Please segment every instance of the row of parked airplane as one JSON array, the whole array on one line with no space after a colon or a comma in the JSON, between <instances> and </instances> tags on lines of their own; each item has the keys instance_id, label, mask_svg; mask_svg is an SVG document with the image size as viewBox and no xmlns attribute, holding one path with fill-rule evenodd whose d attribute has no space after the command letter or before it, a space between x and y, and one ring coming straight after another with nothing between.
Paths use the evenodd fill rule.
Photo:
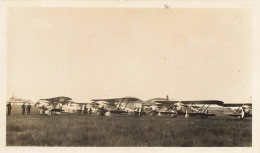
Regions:
<instances>
[{"instance_id":1,"label":"row of parked airplane","mask_svg":"<svg viewBox=\"0 0 260 153\"><path fill-rule=\"evenodd\" d=\"M41 99L33 105L41 109L40 114L45 114L49 115L56 114L75 113L86 114L96 114L102 116L112 116L112 114L118 114L139 115L137 116L146 115L156 115L161 116L164 114L172 115L170 116L175 117L182 115L186 116L184 117L189 119L189 116L194 116L206 118L209 116L216 116L212 113L209 113L208 108L212 105L217 105L227 107L232 113L227 115L242 119L248 117L252 117L252 103L225 103L221 101L217 100L203 100L183 101L169 100L168 97L164 98L156 98L145 101L142 101L141 99L133 97L129 97L106 99L93 99L88 103L80 103L72 101L72 99L68 97L61 96L52 98Z\"/></svg>"}]
</instances>

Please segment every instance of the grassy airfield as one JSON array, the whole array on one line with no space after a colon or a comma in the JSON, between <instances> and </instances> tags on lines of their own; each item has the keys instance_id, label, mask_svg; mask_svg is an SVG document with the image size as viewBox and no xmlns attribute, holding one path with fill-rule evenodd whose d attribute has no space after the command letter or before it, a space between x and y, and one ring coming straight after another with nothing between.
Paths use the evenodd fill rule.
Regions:
<instances>
[{"instance_id":1,"label":"grassy airfield","mask_svg":"<svg viewBox=\"0 0 260 153\"><path fill-rule=\"evenodd\" d=\"M215 146L228 147L239 147L241 146L252 147L252 119L247 119L241 120L223 115L212 117L206 119L198 118L192 118L186 119L182 116L177 118L172 118L169 116L162 117L154 116L144 116L140 117L128 116L122 116L102 117L95 115L91 115L83 116L74 114L66 115L59 115L47 116L39 115L39 109L33 107L32 110L31 115L21 115L21 110L20 106L13 107L11 116L7 116L6 135L6 145L9 146L159 146L184 147L188 146L203 147L211 147Z\"/></svg>"}]
</instances>

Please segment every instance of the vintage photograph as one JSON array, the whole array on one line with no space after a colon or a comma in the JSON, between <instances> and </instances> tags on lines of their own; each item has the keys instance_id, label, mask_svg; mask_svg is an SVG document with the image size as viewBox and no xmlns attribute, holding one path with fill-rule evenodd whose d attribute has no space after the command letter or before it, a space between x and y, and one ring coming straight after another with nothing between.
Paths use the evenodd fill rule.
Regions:
<instances>
[{"instance_id":1,"label":"vintage photograph","mask_svg":"<svg viewBox=\"0 0 260 153\"><path fill-rule=\"evenodd\" d=\"M165 6L165 8L101 8L67 7L8 7L7 12L6 91L6 147L23 146L74 147L252 147L252 84L252 10L245 8L172 8Z\"/></svg>"}]
</instances>

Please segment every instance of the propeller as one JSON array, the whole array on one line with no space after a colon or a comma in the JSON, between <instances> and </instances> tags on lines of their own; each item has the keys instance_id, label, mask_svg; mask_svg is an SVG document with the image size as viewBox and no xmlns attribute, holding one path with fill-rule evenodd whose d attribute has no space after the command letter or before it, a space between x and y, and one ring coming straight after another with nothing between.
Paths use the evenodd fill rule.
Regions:
<instances>
[{"instance_id":1,"label":"propeller","mask_svg":"<svg viewBox=\"0 0 260 153\"><path fill-rule=\"evenodd\" d=\"M245 115L244 109L242 108L241 118L243 119Z\"/></svg>"}]
</instances>

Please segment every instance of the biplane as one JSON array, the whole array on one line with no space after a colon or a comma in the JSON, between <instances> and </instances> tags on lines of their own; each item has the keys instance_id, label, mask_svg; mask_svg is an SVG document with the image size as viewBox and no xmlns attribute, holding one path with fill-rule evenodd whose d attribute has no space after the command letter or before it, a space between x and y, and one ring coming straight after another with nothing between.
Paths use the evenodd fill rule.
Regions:
<instances>
[{"instance_id":1,"label":"biplane","mask_svg":"<svg viewBox=\"0 0 260 153\"><path fill-rule=\"evenodd\" d=\"M98 110L97 115L111 116L113 114L123 114L134 115L138 115L140 116L144 114L143 109L143 104L141 99L134 97L124 97L122 98L101 99L92 99L92 100L97 107L96 107Z\"/></svg>"},{"instance_id":2,"label":"biplane","mask_svg":"<svg viewBox=\"0 0 260 153\"><path fill-rule=\"evenodd\" d=\"M167 100L168 99L162 100L158 100L154 99L156 100L151 100L150 104L149 103L144 105L148 106L149 105L151 106L149 107L161 108L163 107L165 111L159 111L159 112L155 109L152 114L158 114L158 116L161 116L163 114L170 114L173 116L171 117L176 117L180 115L185 115L185 118L189 118L189 116L194 116L206 118L209 116L215 116L215 114L211 113L209 113L208 108L212 105L218 105L222 106L223 104L223 102L218 100L195 100L185 101Z\"/></svg>"},{"instance_id":3,"label":"biplane","mask_svg":"<svg viewBox=\"0 0 260 153\"><path fill-rule=\"evenodd\" d=\"M56 114L64 114L73 113L77 113L80 108L80 103L73 102L71 98L62 96L57 97L44 99L40 99L34 106L39 108L41 109L40 114L45 114L49 115Z\"/></svg>"},{"instance_id":4,"label":"biplane","mask_svg":"<svg viewBox=\"0 0 260 153\"><path fill-rule=\"evenodd\" d=\"M230 115L228 116L236 117L240 119L243 119L247 117L252 117L252 103L227 103L223 104L223 107L227 107L232 113L227 115ZM238 109L233 109L231 108L235 108L234 107Z\"/></svg>"}]
</instances>

